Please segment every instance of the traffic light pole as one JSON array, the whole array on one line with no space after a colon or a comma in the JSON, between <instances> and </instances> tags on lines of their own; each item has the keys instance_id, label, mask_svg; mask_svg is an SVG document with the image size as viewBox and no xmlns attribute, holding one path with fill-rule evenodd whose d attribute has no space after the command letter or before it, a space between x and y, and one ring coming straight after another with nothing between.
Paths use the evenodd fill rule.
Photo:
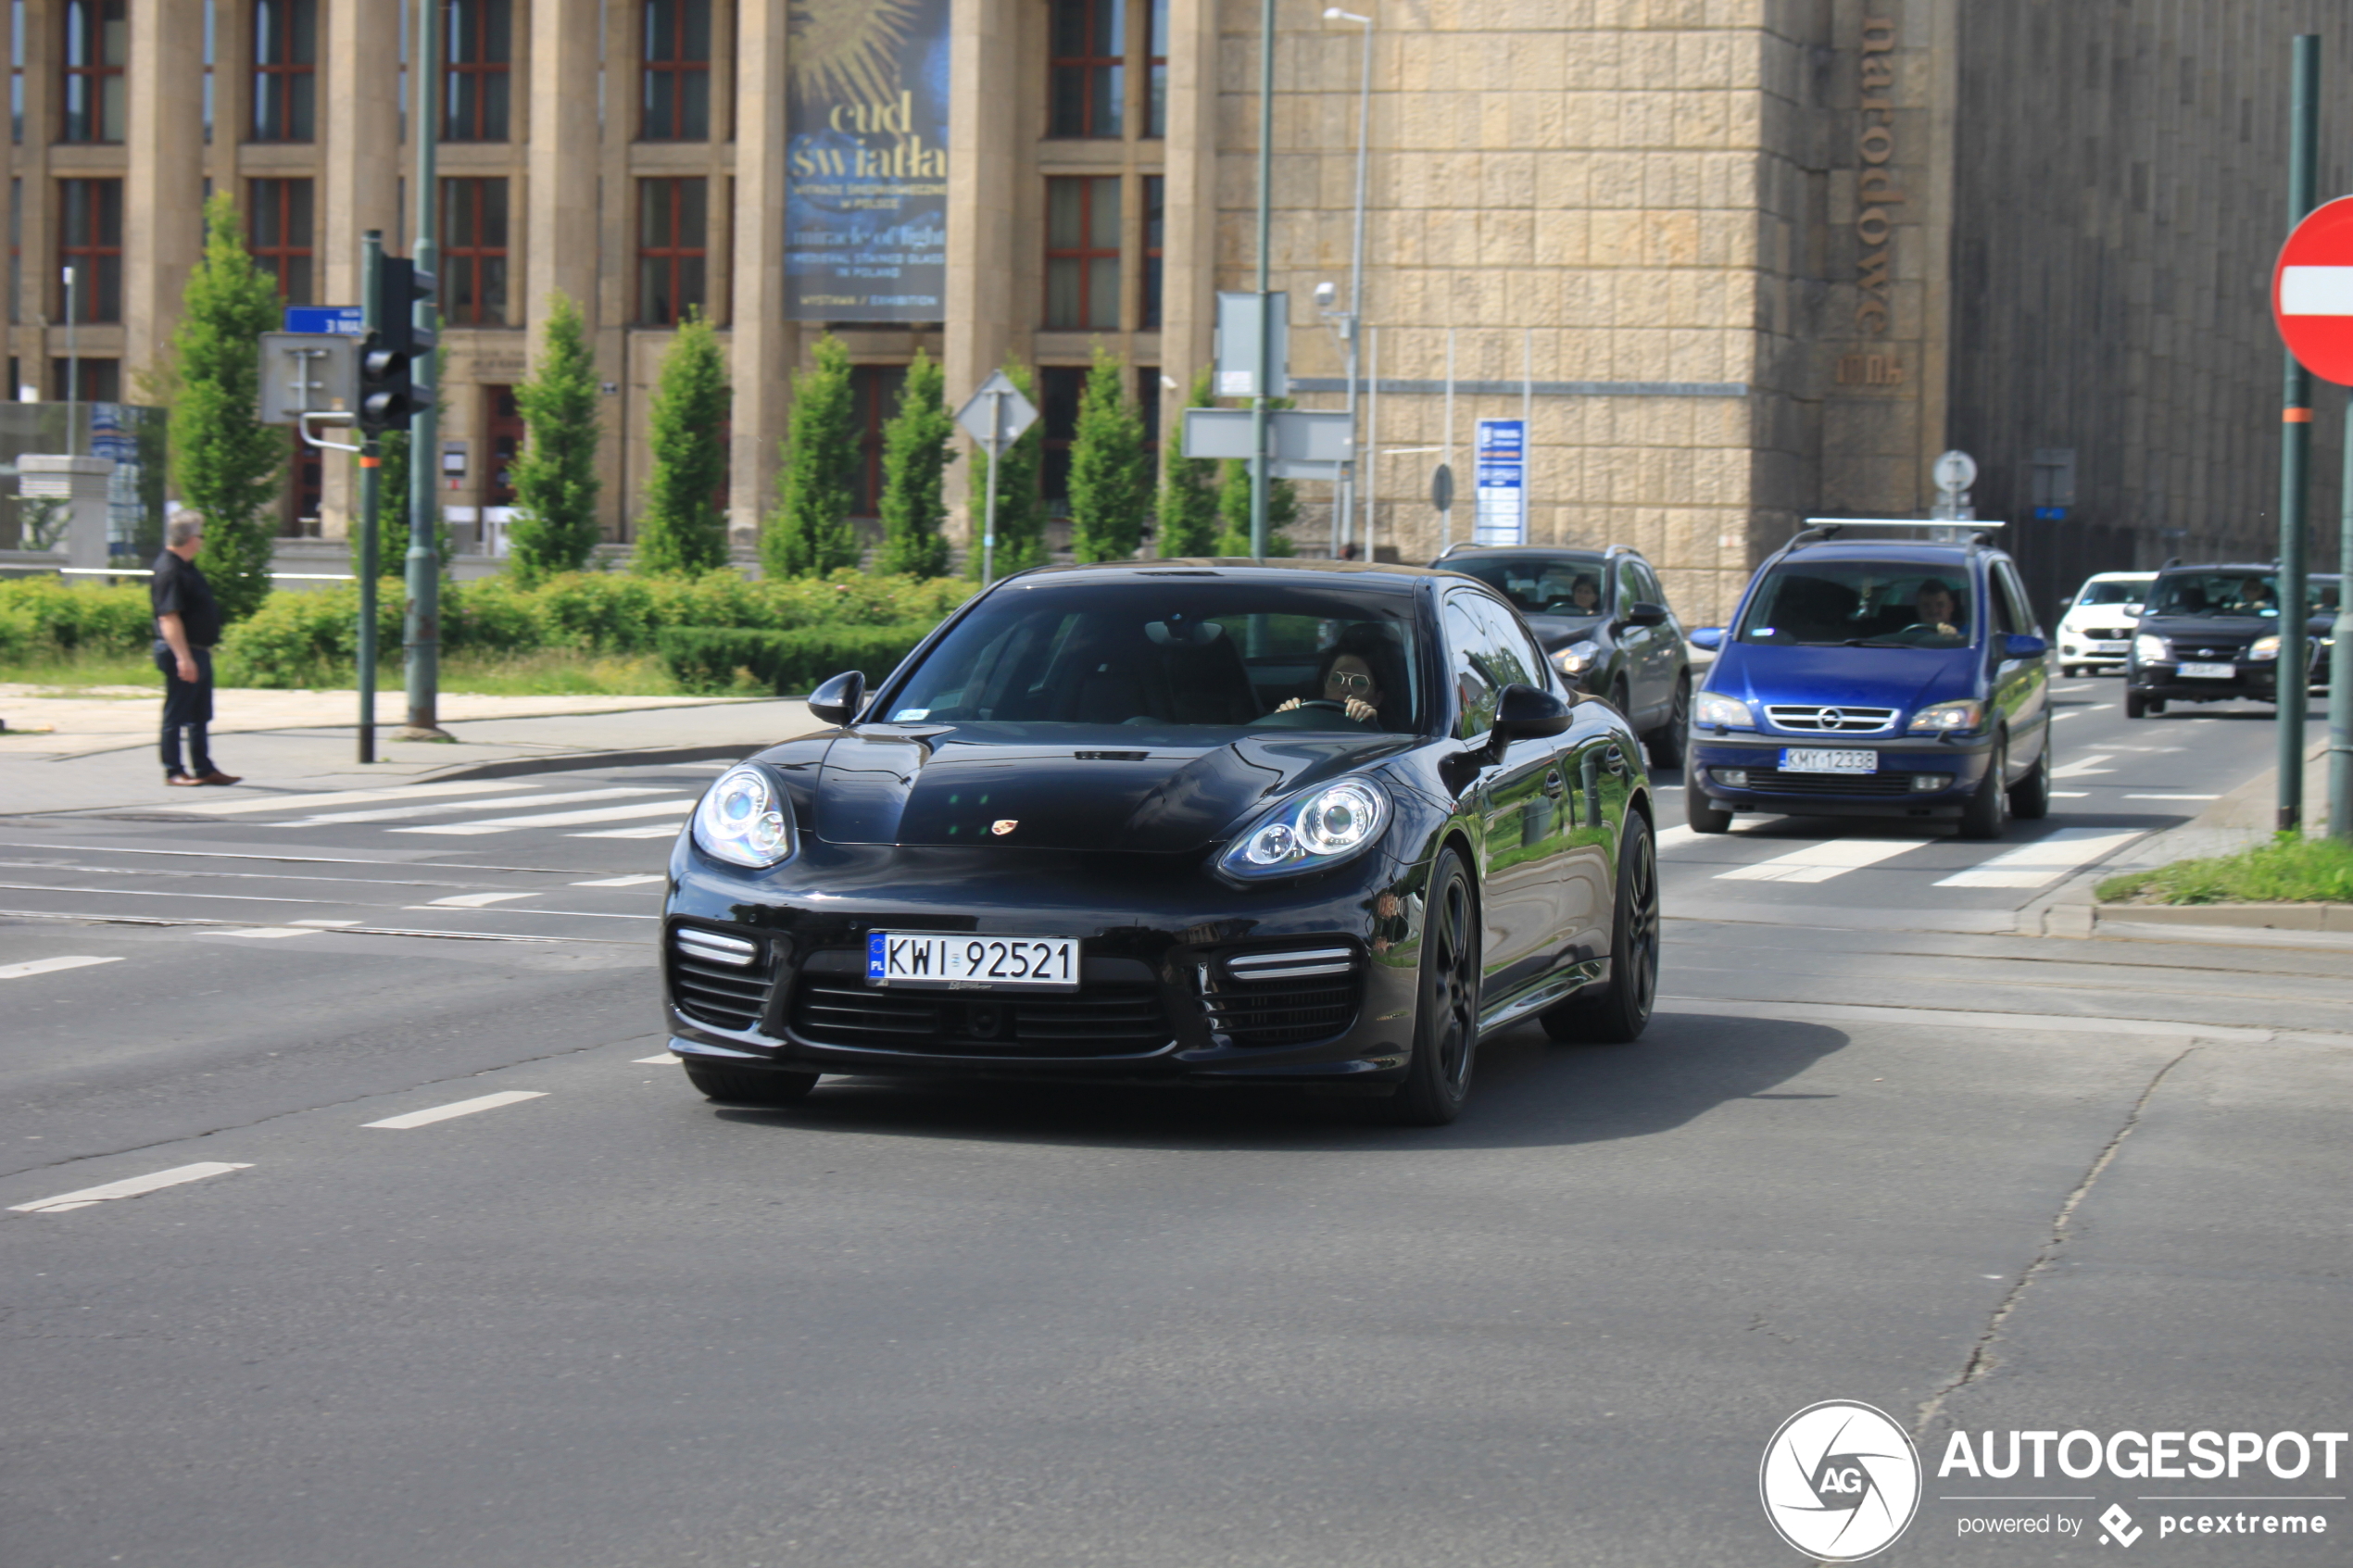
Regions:
<instances>
[{"instance_id":1,"label":"traffic light pole","mask_svg":"<svg viewBox=\"0 0 2353 1568\"><path fill-rule=\"evenodd\" d=\"M2300 833L2309 672L2306 592L2308 471L2311 424L2311 378L2292 353L2285 357L2278 597L2278 653L2275 666L2277 832ZM2289 226L2291 232L2316 206L2318 105L2320 82L2319 36L2302 33L2294 39L2289 176Z\"/></svg>"},{"instance_id":2,"label":"traffic light pole","mask_svg":"<svg viewBox=\"0 0 2353 1568\"><path fill-rule=\"evenodd\" d=\"M407 506L409 522L406 571L408 608L404 629L408 719L401 739L447 741L453 739L437 724L439 561L437 556L437 388L435 384L418 401L409 420L409 495L394 501ZM411 262L416 273L436 272L437 125L434 114L438 80L437 27L440 6L416 6L416 35L411 54L415 94L409 124L416 153ZM413 326L431 343L437 328L437 300L430 294L421 294L411 307ZM437 362L429 349L420 368L431 381Z\"/></svg>"},{"instance_id":3,"label":"traffic light pole","mask_svg":"<svg viewBox=\"0 0 2353 1568\"><path fill-rule=\"evenodd\" d=\"M374 725L377 666L377 590L381 488L381 446L374 433L363 433L359 458L359 528L358 571L359 602L357 644L358 719L357 761L366 765L375 761ZM383 253L381 231L370 230L363 236L362 341L378 328L376 319Z\"/></svg>"}]
</instances>

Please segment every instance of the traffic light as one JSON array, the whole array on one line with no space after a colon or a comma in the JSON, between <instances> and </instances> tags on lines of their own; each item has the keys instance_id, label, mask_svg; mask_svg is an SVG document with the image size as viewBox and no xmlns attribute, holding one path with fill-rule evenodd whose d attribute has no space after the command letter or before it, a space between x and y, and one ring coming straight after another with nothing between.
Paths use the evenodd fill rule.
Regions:
<instances>
[{"instance_id":1,"label":"traffic light","mask_svg":"<svg viewBox=\"0 0 2353 1568\"><path fill-rule=\"evenodd\" d=\"M415 325L416 303L435 298L435 275L417 270L409 259L385 256L379 264L376 299L371 302L375 327L367 339L361 358L359 426L371 435L407 428L412 415L434 401L434 358L438 334L431 328Z\"/></svg>"}]
</instances>

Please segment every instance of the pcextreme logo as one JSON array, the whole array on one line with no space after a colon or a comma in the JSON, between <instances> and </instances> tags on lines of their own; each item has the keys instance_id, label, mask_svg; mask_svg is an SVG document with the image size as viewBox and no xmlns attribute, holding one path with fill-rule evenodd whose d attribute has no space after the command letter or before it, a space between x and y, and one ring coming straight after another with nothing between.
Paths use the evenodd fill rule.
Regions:
<instances>
[{"instance_id":1,"label":"pcextreme logo","mask_svg":"<svg viewBox=\"0 0 2353 1568\"><path fill-rule=\"evenodd\" d=\"M1895 1541L1911 1523L1920 1499L1922 1470L1918 1455L1906 1433L1883 1412L1869 1405L1845 1400L1825 1400L1802 1410L1782 1424L1767 1446L1759 1474L1760 1497L1768 1521L1788 1545L1822 1562L1852 1562L1871 1557Z\"/></svg>"}]
</instances>

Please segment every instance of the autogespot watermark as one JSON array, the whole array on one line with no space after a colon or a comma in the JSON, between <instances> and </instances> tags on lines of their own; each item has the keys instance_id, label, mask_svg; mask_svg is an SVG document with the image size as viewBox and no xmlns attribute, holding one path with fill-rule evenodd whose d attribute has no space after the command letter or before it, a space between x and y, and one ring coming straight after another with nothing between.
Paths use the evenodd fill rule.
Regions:
<instances>
[{"instance_id":1,"label":"autogespot watermark","mask_svg":"<svg viewBox=\"0 0 2353 1568\"><path fill-rule=\"evenodd\" d=\"M1786 1420L1768 1443L1760 1470L1760 1492L1768 1521L1789 1545L1823 1562L1850 1562L1875 1555L1906 1533L1925 1499L1944 1505L1961 1539L2079 1538L2089 1530L2100 1545L2128 1549L2145 1537L2308 1537L2330 1534L2331 1515L2322 1505L2346 1502L2347 1496L2314 1483L2336 1482L2347 1432L2008 1430L1950 1433L1934 1472L1936 1490L1924 1499L1923 1466L1906 1433L1879 1409L1854 1401L1830 1400L1807 1407ZM2062 1488L2085 1482L2218 1483L2211 1490L2133 1491L2121 1499ZM2242 1492L2234 1487L2298 1483L2294 1492Z\"/></svg>"}]
</instances>

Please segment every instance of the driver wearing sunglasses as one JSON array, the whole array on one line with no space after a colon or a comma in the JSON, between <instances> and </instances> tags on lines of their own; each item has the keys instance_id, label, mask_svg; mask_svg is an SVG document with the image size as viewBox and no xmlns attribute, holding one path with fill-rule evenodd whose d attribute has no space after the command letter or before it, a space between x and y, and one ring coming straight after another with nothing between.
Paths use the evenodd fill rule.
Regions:
<instances>
[{"instance_id":1,"label":"driver wearing sunglasses","mask_svg":"<svg viewBox=\"0 0 2353 1568\"><path fill-rule=\"evenodd\" d=\"M1340 706L1349 718L1362 724L1376 723L1381 695L1367 661L1358 654L1342 652L1332 659L1325 671L1321 685L1322 700ZM1293 697L1279 705L1276 711L1288 711L1303 706L1302 698Z\"/></svg>"}]
</instances>

